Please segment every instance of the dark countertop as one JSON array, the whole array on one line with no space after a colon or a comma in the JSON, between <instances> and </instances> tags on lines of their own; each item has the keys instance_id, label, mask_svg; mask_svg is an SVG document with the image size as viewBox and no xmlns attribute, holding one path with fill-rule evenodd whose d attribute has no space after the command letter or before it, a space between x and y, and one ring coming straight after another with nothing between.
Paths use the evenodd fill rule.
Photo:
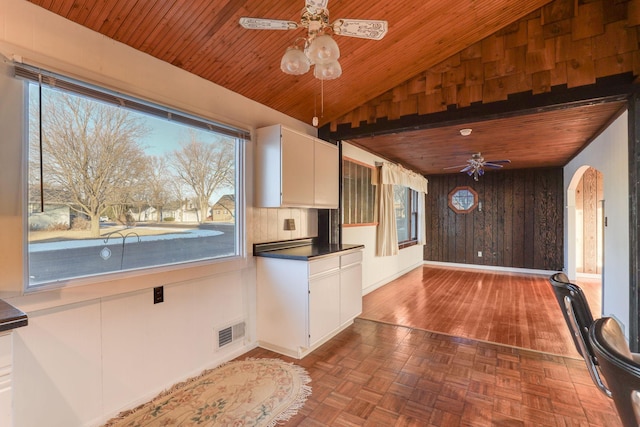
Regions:
<instances>
[{"instance_id":1,"label":"dark countertop","mask_svg":"<svg viewBox=\"0 0 640 427\"><path fill-rule=\"evenodd\" d=\"M304 242L299 243L294 241L291 246L281 245L278 247L271 248L267 245L254 245L254 256L306 261L347 251L364 248L363 244L319 244L311 242L306 243Z\"/></svg>"},{"instance_id":2,"label":"dark countertop","mask_svg":"<svg viewBox=\"0 0 640 427\"><path fill-rule=\"evenodd\" d=\"M0 299L0 332L9 330L28 325L28 321L27 315L25 313L6 302Z\"/></svg>"}]
</instances>

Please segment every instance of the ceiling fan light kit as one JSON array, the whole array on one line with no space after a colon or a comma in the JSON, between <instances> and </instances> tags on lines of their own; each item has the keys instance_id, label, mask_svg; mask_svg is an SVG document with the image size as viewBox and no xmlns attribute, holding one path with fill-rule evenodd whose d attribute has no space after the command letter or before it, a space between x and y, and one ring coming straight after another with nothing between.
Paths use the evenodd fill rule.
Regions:
<instances>
[{"instance_id":1,"label":"ceiling fan light kit","mask_svg":"<svg viewBox=\"0 0 640 427\"><path fill-rule=\"evenodd\" d=\"M339 48L337 44L329 34L322 34L314 38L309 45L307 51L307 55L312 64L324 64L338 60L340 56Z\"/></svg>"},{"instance_id":2,"label":"ceiling fan light kit","mask_svg":"<svg viewBox=\"0 0 640 427\"><path fill-rule=\"evenodd\" d=\"M281 61L281 70L287 74L296 75L302 75L309 71L311 64L308 57L301 49L296 46L291 46L286 51Z\"/></svg>"},{"instance_id":3,"label":"ceiling fan light kit","mask_svg":"<svg viewBox=\"0 0 640 427\"><path fill-rule=\"evenodd\" d=\"M342 69L338 61L332 61L332 62L320 64L316 64L314 70L314 76L321 80L329 80L337 78L342 74Z\"/></svg>"},{"instance_id":4,"label":"ceiling fan light kit","mask_svg":"<svg viewBox=\"0 0 640 427\"><path fill-rule=\"evenodd\" d=\"M288 30L302 27L307 28L307 37L297 39L293 46L289 47L284 54L281 61L281 69L284 73L292 75L303 75L314 65L314 76L321 80L335 79L341 76L342 68L338 61L340 54L339 48L331 34L378 40L382 39L387 31L388 25L386 21L375 20L339 19L332 24L329 23L329 12L327 8L328 0L306 0L299 24L293 21L258 18L242 17L239 22L241 26L248 29L269 30ZM296 45L301 39L303 43L303 47Z\"/></svg>"}]
</instances>

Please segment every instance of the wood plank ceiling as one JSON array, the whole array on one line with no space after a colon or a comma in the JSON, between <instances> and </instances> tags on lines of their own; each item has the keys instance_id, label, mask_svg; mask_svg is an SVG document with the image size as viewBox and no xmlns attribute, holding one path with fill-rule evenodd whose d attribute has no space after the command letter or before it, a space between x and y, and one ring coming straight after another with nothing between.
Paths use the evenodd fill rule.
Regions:
<instances>
[{"instance_id":1,"label":"wood plank ceiling","mask_svg":"<svg viewBox=\"0 0 640 427\"><path fill-rule=\"evenodd\" d=\"M240 16L248 16L299 21L305 0L192 0L188 2L144 0L29 0L45 9L305 122L310 123L314 115L339 138L341 125L353 128L410 115L428 115L482 103L500 102L517 93L537 94L551 91L554 86L574 87L593 84L598 77L627 73L637 75L638 49L637 25L640 21L640 0L405 0L399 3L380 0L329 0L331 22L337 18L387 19L390 31L380 42L336 35L341 52L342 77L322 83L310 73L300 76L285 75L279 67L282 54L305 30L275 31L245 30L238 23ZM578 109L564 116L544 114L486 121L474 126L473 138L485 142L457 146L451 143L452 133L458 127L394 135L356 140L359 145L427 174L442 172L442 166L464 162L472 152L482 151L486 158L510 156L515 168L563 164L579 149L621 108L621 104ZM549 150L549 141L563 141L562 150ZM532 150L524 154L523 140ZM529 131L548 127L546 132ZM420 152L420 162L413 153ZM549 152L555 152L551 162Z\"/></svg>"},{"instance_id":2,"label":"wood plank ceiling","mask_svg":"<svg viewBox=\"0 0 640 427\"><path fill-rule=\"evenodd\" d=\"M506 118L487 120L459 126L448 126L367 137L353 140L353 143L413 170L420 171L426 175L457 172L463 168L445 169L457 165L465 165L472 153L480 152L487 161L507 159L513 163L505 165L504 169L514 168L551 167L563 165L577 153L591 138L602 130L602 120L613 116L624 107L625 102L611 102L584 106L558 111L553 111L530 114L515 118ZM469 128L473 130L469 136L462 136L459 131L464 128Z\"/></svg>"}]
</instances>

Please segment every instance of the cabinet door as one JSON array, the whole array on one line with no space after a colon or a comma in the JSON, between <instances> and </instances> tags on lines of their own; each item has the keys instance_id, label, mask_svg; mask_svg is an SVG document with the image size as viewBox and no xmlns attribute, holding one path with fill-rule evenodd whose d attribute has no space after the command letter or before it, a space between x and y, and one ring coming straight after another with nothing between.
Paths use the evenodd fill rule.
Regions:
<instances>
[{"instance_id":1,"label":"cabinet door","mask_svg":"<svg viewBox=\"0 0 640 427\"><path fill-rule=\"evenodd\" d=\"M340 323L340 311L339 307L340 291L340 275L338 271L332 273L313 278L309 282L309 347L314 345L339 327Z\"/></svg>"},{"instance_id":2,"label":"cabinet door","mask_svg":"<svg viewBox=\"0 0 640 427\"><path fill-rule=\"evenodd\" d=\"M12 386L11 381L12 359L12 340L11 333L4 333L0 332L0 426L3 427L12 425Z\"/></svg>"},{"instance_id":3,"label":"cabinet door","mask_svg":"<svg viewBox=\"0 0 640 427\"><path fill-rule=\"evenodd\" d=\"M282 150L281 154L282 158L281 195L282 206L313 206L314 202L314 139L308 136L297 133L282 127Z\"/></svg>"},{"instance_id":4,"label":"cabinet door","mask_svg":"<svg viewBox=\"0 0 640 427\"><path fill-rule=\"evenodd\" d=\"M314 179L315 183L314 202L315 206L326 208L337 208L339 201L339 159L337 146L316 139L315 144L315 158Z\"/></svg>"},{"instance_id":5,"label":"cabinet door","mask_svg":"<svg viewBox=\"0 0 640 427\"><path fill-rule=\"evenodd\" d=\"M340 282L341 286L340 291L340 323L341 325L362 313L362 265L359 263L342 268L340 274Z\"/></svg>"}]
</instances>

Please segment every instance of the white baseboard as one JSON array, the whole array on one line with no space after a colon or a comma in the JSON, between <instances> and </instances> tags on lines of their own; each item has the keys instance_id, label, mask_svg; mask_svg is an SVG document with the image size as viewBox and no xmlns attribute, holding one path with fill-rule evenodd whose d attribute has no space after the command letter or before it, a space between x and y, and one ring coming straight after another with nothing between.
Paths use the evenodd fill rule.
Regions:
<instances>
[{"instance_id":1,"label":"white baseboard","mask_svg":"<svg viewBox=\"0 0 640 427\"><path fill-rule=\"evenodd\" d=\"M203 371L214 368L234 359L251 350L257 347L257 342L249 342L245 344L225 353L224 356L213 360L201 367L192 371L181 379L170 384L165 385L159 389L154 390L131 402L119 409L106 414L92 421L86 425L87 427L104 425L107 421L116 416L122 411L134 408L150 401L163 391L169 389L174 385L193 377L200 375Z\"/></svg>"},{"instance_id":2,"label":"white baseboard","mask_svg":"<svg viewBox=\"0 0 640 427\"><path fill-rule=\"evenodd\" d=\"M507 267L484 265L453 263L430 261L424 261L424 265L459 268L482 270L501 272L518 273L545 276L550 276L558 272L557 270L549 270L529 269L523 268Z\"/></svg>"},{"instance_id":3,"label":"white baseboard","mask_svg":"<svg viewBox=\"0 0 640 427\"><path fill-rule=\"evenodd\" d=\"M402 270L391 276L389 276L363 289L363 296L379 288L396 279L414 269L422 265L424 263L421 261L407 268Z\"/></svg>"}]
</instances>

